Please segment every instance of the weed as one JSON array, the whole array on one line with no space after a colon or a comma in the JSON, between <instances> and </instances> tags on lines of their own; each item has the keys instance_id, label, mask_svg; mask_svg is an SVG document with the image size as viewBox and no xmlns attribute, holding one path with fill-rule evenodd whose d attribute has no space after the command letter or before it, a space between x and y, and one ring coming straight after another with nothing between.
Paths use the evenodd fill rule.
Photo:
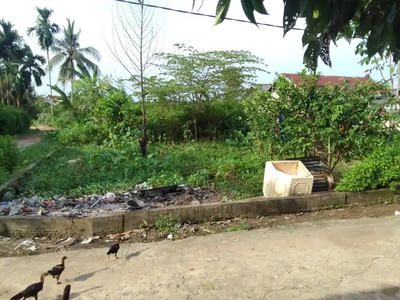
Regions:
<instances>
[{"instance_id":1,"label":"weed","mask_svg":"<svg viewBox=\"0 0 400 300\"><path fill-rule=\"evenodd\" d=\"M248 223L244 221L243 221L238 225L236 225L231 227L227 229L227 232L242 231L248 231L252 229L252 226Z\"/></svg>"},{"instance_id":2,"label":"weed","mask_svg":"<svg viewBox=\"0 0 400 300\"><path fill-rule=\"evenodd\" d=\"M174 218L171 214L167 216L166 215L161 217L155 223L155 227L157 231L164 234L175 233L181 228L181 223L179 219Z\"/></svg>"}]
</instances>

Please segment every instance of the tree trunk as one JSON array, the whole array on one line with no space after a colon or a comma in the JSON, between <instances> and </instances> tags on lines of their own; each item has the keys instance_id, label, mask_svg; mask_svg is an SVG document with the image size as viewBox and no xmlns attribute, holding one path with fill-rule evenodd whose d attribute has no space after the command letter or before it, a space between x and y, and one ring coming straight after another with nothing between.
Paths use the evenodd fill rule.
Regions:
<instances>
[{"instance_id":1,"label":"tree trunk","mask_svg":"<svg viewBox=\"0 0 400 300\"><path fill-rule=\"evenodd\" d=\"M51 84L52 86L51 81L51 74L49 62L49 49L47 49L47 54L48 70L49 81L50 91L51 105L51 109L52 123L54 118L52 117L54 116L53 109L53 104L52 91Z\"/></svg>"},{"instance_id":2,"label":"tree trunk","mask_svg":"<svg viewBox=\"0 0 400 300\"><path fill-rule=\"evenodd\" d=\"M139 144L141 152L142 157L145 158L147 157L147 142L146 127L147 123L146 116L145 99L143 83L141 85L141 90L142 112L142 136L140 142L139 140Z\"/></svg>"},{"instance_id":3,"label":"tree trunk","mask_svg":"<svg viewBox=\"0 0 400 300\"><path fill-rule=\"evenodd\" d=\"M199 140L198 139L198 132L197 119L197 115L195 115L197 114L193 115L194 131L194 133L195 141Z\"/></svg>"},{"instance_id":4,"label":"tree trunk","mask_svg":"<svg viewBox=\"0 0 400 300\"><path fill-rule=\"evenodd\" d=\"M328 184L328 188L329 190L333 190L335 186L335 180L333 175L332 174L329 164L329 154L327 150L324 146L323 141L320 139L316 139L314 143L314 148L316 151L320 159L322 170L326 178Z\"/></svg>"},{"instance_id":5,"label":"tree trunk","mask_svg":"<svg viewBox=\"0 0 400 300\"><path fill-rule=\"evenodd\" d=\"M399 60L397 69L398 75L398 83L397 92L396 94L397 98L400 98L400 62Z\"/></svg>"},{"instance_id":6,"label":"tree trunk","mask_svg":"<svg viewBox=\"0 0 400 300\"><path fill-rule=\"evenodd\" d=\"M139 143L140 148L142 157L145 158L147 157L147 141L146 128L147 122L146 117L145 98L146 96L144 92L144 76L143 49L144 18L143 20L144 13L144 8L143 3L144 5L144 0L140 2L142 3L141 7L141 17L140 24L141 22L140 33L139 61L140 69L140 86L142 106L142 135L141 139Z\"/></svg>"}]
</instances>

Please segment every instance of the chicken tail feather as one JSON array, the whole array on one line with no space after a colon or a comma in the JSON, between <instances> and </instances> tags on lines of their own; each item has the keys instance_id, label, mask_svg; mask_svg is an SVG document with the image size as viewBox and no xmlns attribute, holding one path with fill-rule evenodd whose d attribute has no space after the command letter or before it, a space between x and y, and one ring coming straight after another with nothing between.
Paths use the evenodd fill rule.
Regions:
<instances>
[{"instance_id":1,"label":"chicken tail feather","mask_svg":"<svg viewBox=\"0 0 400 300\"><path fill-rule=\"evenodd\" d=\"M23 298L24 297L22 293L19 293L17 294L11 298L9 299L12 300L19 300Z\"/></svg>"}]
</instances>

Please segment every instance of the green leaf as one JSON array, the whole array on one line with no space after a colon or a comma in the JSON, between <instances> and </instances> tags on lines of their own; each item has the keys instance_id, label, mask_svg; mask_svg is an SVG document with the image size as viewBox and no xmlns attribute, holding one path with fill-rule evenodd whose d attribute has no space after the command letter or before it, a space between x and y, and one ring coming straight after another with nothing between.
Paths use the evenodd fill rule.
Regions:
<instances>
[{"instance_id":1,"label":"green leaf","mask_svg":"<svg viewBox=\"0 0 400 300\"><path fill-rule=\"evenodd\" d=\"M216 20L215 25L217 25L223 22L226 16L229 9L230 4L231 0L219 0L216 11Z\"/></svg>"},{"instance_id":2,"label":"green leaf","mask_svg":"<svg viewBox=\"0 0 400 300\"><path fill-rule=\"evenodd\" d=\"M367 52L368 56L371 57L377 53L379 49L380 40L380 36L382 28L383 27L377 28L378 27L373 27L369 36L366 44Z\"/></svg>"},{"instance_id":3,"label":"green leaf","mask_svg":"<svg viewBox=\"0 0 400 300\"><path fill-rule=\"evenodd\" d=\"M307 68L315 72L316 69L318 65L318 58L320 51L320 45L318 41L311 41L308 45L308 46L304 54L304 63Z\"/></svg>"},{"instance_id":4,"label":"green leaf","mask_svg":"<svg viewBox=\"0 0 400 300\"><path fill-rule=\"evenodd\" d=\"M339 23L339 27L341 27L347 24L354 16L356 12L358 3L358 0L345 0L347 1L343 1L342 7L340 7L340 14L339 19L340 17Z\"/></svg>"},{"instance_id":5,"label":"green leaf","mask_svg":"<svg viewBox=\"0 0 400 300\"><path fill-rule=\"evenodd\" d=\"M263 2L265 1L263 0L253 0L253 4L254 8L257 12L261 14L268 15L268 13L264 6Z\"/></svg>"},{"instance_id":6,"label":"green leaf","mask_svg":"<svg viewBox=\"0 0 400 300\"><path fill-rule=\"evenodd\" d=\"M394 3L391 9L387 15L387 21L390 25L394 20L396 15L397 6L396 3Z\"/></svg>"},{"instance_id":7,"label":"green leaf","mask_svg":"<svg viewBox=\"0 0 400 300\"><path fill-rule=\"evenodd\" d=\"M300 13L300 5L299 0L284 0L284 15L283 19L284 35L285 36L287 32L291 30L296 24L297 19Z\"/></svg>"},{"instance_id":8,"label":"green leaf","mask_svg":"<svg viewBox=\"0 0 400 300\"><path fill-rule=\"evenodd\" d=\"M300 0L299 5L299 9L300 17L305 17L305 14L307 10L310 6L309 0Z\"/></svg>"},{"instance_id":9,"label":"green leaf","mask_svg":"<svg viewBox=\"0 0 400 300\"><path fill-rule=\"evenodd\" d=\"M242 7L245 14L249 21L250 21L258 27L258 26L255 19L254 14L254 8L253 1L251 0L241 0Z\"/></svg>"}]
</instances>

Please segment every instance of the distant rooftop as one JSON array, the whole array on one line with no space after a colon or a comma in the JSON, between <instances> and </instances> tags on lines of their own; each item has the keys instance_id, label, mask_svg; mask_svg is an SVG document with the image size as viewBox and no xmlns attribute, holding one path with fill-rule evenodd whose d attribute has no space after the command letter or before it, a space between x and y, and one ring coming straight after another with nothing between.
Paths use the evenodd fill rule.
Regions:
<instances>
[{"instance_id":1,"label":"distant rooftop","mask_svg":"<svg viewBox=\"0 0 400 300\"><path fill-rule=\"evenodd\" d=\"M362 82L366 82L371 79L367 77L356 77L336 76L320 76L320 78L317 83L317 85L324 85L329 83L331 86L339 84L344 80L348 80L350 85L352 86L356 85L357 80L358 81ZM301 80L301 76L297 74L284 74L286 77L297 85L299 85Z\"/></svg>"}]
</instances>

